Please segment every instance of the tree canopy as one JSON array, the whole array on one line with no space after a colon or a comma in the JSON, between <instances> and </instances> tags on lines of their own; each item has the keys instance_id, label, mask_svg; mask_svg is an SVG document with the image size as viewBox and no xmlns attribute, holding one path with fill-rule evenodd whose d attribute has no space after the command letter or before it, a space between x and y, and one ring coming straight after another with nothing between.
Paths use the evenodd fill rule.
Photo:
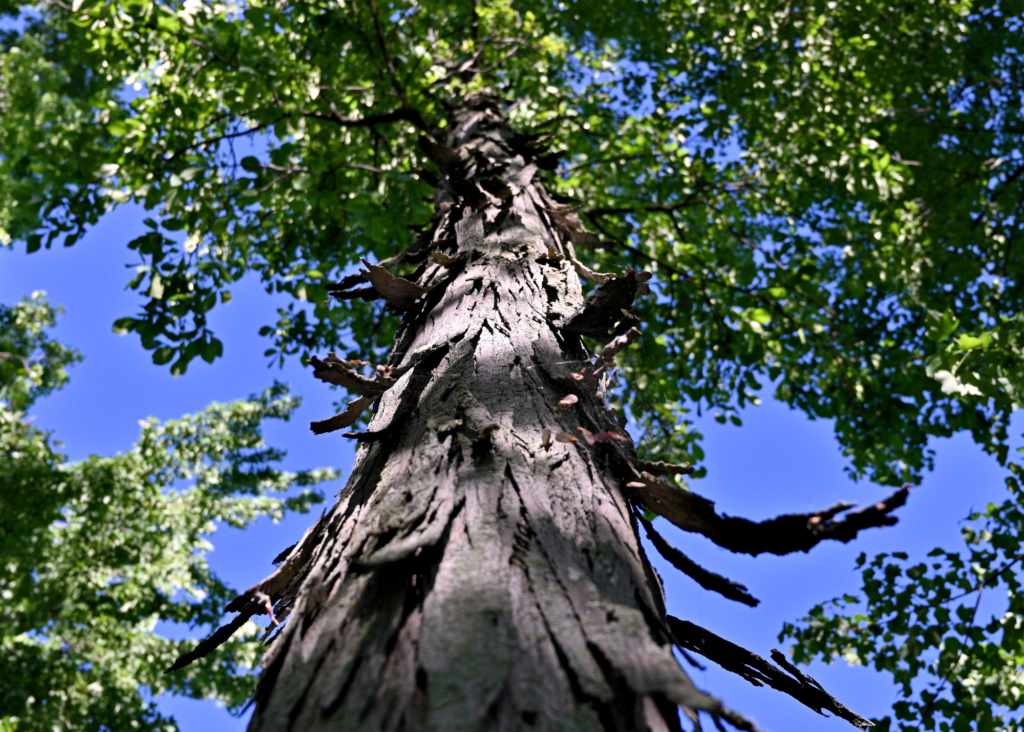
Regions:
<instances>
[{"instance_id":1,"label":"tree canopy","mask_svg":"<svg viewBox=\"0 0 1024 732\"><path fill-rule=\"evenodd\" d=\"M1010 461L1010 416L1021 402L1021 208L1024 204L1022 10L1020 1L896 3L688 2L394 1L224 3L78 0L30 6L7 0L0 11L19 20L0 42L0 240L24 242L28 251L74 241L110 207L134 201L151 211L150 232L131 242L140 307L114 323L180 374L196 356L213 363L223 349L206 316L247 273L296 299L264 328L272 361L351 343L350 358L376 356L389 347L395 315L376 303L330 297L362 258L402 252L431 221L431 149L452 101L485 88L508 104L507 116L533 150L545 147L546 182L595 234L579 235L574 256L594 272L641 266L655 273L651 295L637 306L644 348L622 357L623 384L613 397L627 410L648 458L701 462L700 436L686 415L707 412L735 423L763 389L812 417L832 420L851 475L885 485L916 484L933 463L928 441L963 431L1009 470L1007 503L988 507L984 527L969 533L968 561L942 550L931 566L895 556L866 559L863 613L818 609L798 630L798 658L843 656L892 671L912 701L896 708L894 726L996 729L1019 695L1019 642L1013 616L984 625L957 594L1008 581L1016 614L1020 469ZM932 700L910 684L923 673L933 678L942 700ZM918 650L941 648L936 665L922 666Z\"/></svg>"},{"instance_id":2,"label":"tree canopy","mask_svg":"<svg viewBox=\"0 0 1024 732\"><path fill-rule=\"evenodd\" d=\"M299 402L280 384L243 402L212 405L201 413L170 422L142 421L140 440L130 449L114 456L67 462L50 436L29 424L24 412L36 397L64 384L66 367L78 360L78 353L49 339L43 328L52 326L56 313L40 292L12 306L0 306L0 545L5 565L0 580L0 610L5 618L0 635L0 727L12 730L49 730L57 728L167 730L172 721L158 712L152 698L167 692L220 700L233 710L241 708L252 693L258 646L251 642L262 629L252 623L210 663L170 677L162 671L194 641L167 639L156 623L176 623L191 629L214 622L233 593L208 567L209 538L219 523L242 528L264 515L278 521L287 511L307 511L324 497L312 487L336 476L329 468L288 474L273 467L284 455L264 444L260 426L264 419L287 419ZM287 498L279 495L294 487L306 487Z\"/></svg>"}]
</instances>

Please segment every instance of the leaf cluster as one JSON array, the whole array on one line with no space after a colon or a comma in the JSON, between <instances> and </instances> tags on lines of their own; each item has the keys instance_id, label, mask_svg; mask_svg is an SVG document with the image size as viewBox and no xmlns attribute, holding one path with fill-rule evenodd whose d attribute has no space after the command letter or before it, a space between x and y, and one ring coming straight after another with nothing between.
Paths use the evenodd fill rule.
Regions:
<instances>
[{"instance_id":1,"label":"leaf cluster","mask_svg":"<svg viewBox=\"0 0 1024 732\"><path fill-rule=\"evenodd\" d=\"M207 664L171 677L161 672L194 641L168 639L159 633L158 623L172 623L198 630L216 621L234 594L208 566L209 537L221 523L242 528L264 515L278 521L288 511L305 512L324 499L314 486L337 475L329 468L291 473L274 467L284 454L264 444L260 425L266 419L288 419L299 401L279 384L245 401L212 405L202 412L169 422L143 421L140 438L130 451L68 463L47 435L30 424L8 401L0 402L0 524L0 613L5 618L0 633L0 727L17 730L49 730L66 726L84 729L177 729L173 721L157 712L152 698L168 692L218 700L238 710L251 694L259 646L249 642L259 629L253 624ZM38 295L0 311L0 342L20 344L30 369L34 394L44 393L66 380L61 367L78 356L49 340L36 326L52 322L56 312ZM25 374L0 372L2 394L25 394Z\"/></svg>"},{"instance_id":2,"label":"leaf cluster","mask_svg":"<svg viewBox=\"0 0 1024 732\"><path fill-rule=\"evenodd\" d=\"M136 332L158 362L181 374L194 358L217 359L223 346L207 325L209 310L230 299L230 285L249 272L294 299L262 333L272 340L266 356L277 361L354 341L353 357L381 356L395 319L386 309L358 300L332 306L326 284L352 272L360 256L389 257L432 224L431 167L417 143L420 135L441 139L450 105L472 90L487 88L510 102L510 119L551 146L549 187L574 201L602 244L580 255L600 270L633 264L657 271L655 294L640 311L651 337L626 369L628 405L653 456L700 460L699 437L685 417L694 410L734 422L768 382L778 398L816 418L833 419L853 475L892 485L916 480L933 463L927 440L965 430L1002 460L1011 397L993 402L958 388L933 364L948 344L928 338L930 313L951 313L968 339L1002 327L998 348L978 350L963 378L1013 385L1021 263L1015 247L1022 198L1020 18L1012 1L950 2L915 6L759 3L630 3L458 2L224 3L83 0L70 12L55 3L22 17L23 29L5 35L0 70L6 90L0 136L7 190L0 197L0 228L32 249L60 240L69 245L110 206L133 200L153 211L149 232L128 244L139 258L130 286L143 294L143 310L116 322L117 332Z\"/></svg>"},{"instance_id":3,"label":"leaf cluster","mask_svg":"<svg viewBox=\"0 0 1024 732\"><path fill-rule=\"evenodd\" d=\"M892 676L900 691L900 700L893 706L894 716L878 720L880 730L975 730L979 732L1022 729L1021 694L1024 689L1024 599L1018 570L1023 557L1021 538L1024 522L1020 480L1023 469L1013 463L1007 483L1011 498L998 505L990 503L984 511L972 514L962 529L965 546L960 552L936 548L920 561L912 561L907 553L880 554L869 561L862 553L856 563L862 569L863 597L847 595L816 606L798 623L786 624L779 638L796 640L793 650L796 661L844 659L855 665L869 665Z\"/></svg>"},{"instance_id":4,"label":"leaf cluster","mask_svg":"<svg viewBox=\"0 0 1024 732\"><path fill-rule=\"evenodd\" d=\"M43 291L37 291L13 307L0 305L0 402L14 412L25 411L39 398L63 386L67 380L66 368L82 359L77 351L51 339L44 330L53 327L62 310L50 307Z\"/></svg>"}]
</instances>

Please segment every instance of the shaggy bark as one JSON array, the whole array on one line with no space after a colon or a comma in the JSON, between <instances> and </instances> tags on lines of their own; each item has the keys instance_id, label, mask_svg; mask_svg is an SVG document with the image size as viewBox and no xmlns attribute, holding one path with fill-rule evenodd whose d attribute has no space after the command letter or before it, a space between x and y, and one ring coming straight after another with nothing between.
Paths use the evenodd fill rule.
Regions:
<instances>
[{"instance_id":1,"label":"shaggy bark","mask_svg":"<svg viewBox=\"0 0 1024 732\"><path fill-rule=\"evenodd\" d=\"M542 432L620 432L597 390L581 387L570 368L591 360L580 337L557 327L585 305L579 281L567 261L557 261L562 247L544 208L560 208L544 195L522 142L487 104L455 114L447 148L428 150L446 173L436 200L442 213L432 250L446 256L420 262L414 289L369 267L377 291L408 312L390 367L397 370L417 354L426 354L381 396L351 478L326 522L307 568L277 612L291 615L266 657L251 729L482 729L678 729L676 705L718 711L716 700L696 690L673 657L661 589L638 543L635 519L609 462L583 442L554 442L544 450ZM570 409L559 409L559 401L571 393L579 398Z\"/></svg>"},{"instance_id":2,"label":"shaggy bark","mask_svg":"<svg viewBox=\"0 0 1024 732\"><path fill-rule=\"evenodd\" d=\"M280 557L282 568L231 604L244 615L267 612L263 598L270 596L280 625L263 660L250 730L607 730L679 730L679 706L693 720L701 710L748 730L754 725L696 688L675 659L661 585L639 542L637 503L667 507L672 521L715 538L729 529L704 499L690 499L644 470L666 474L686 472L687 467L641 462L605 402L602 377L612 355L640 337L628 308L648 277L628 270L617 278L589 273L605 283L585 300L570 244L588 241L571 210L550 200L539 183L532 142L509 128L490 99L480 97L453 111L446 146L424 141L423 150L442 168L433 233L386 265L417 265L405 279L374 265L331 289L338 298L382 296L406 314L390 361L371 380L334 355L313 362L318 377L362 395L340 416L313 424L318 433L349 426L374 400L377 404L367 432L346 434L361 442L353 472L337 502L305 538ZM741 586L701 569L703 580L743 601L753 601ZM608 343L603 356L594 363L579 333Z\"/></svg>"}]
</instances>

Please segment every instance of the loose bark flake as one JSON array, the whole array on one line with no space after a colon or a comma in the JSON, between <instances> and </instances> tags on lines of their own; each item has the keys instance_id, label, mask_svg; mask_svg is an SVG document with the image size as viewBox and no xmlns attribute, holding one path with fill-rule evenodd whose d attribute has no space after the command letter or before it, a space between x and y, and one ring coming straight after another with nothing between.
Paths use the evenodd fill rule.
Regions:
<instances>
[{"instance_id":1,"label":"loose bark flake","mask_svg":"<svg viewBox=\"0 0 1024 732\"><path fill-rule=\"evenodd\" d=\"M745 586L727 579L702 567L693 561L682 552L670 544L657 532L649 521L641 519L648 537L660 554L674 566L706 589L716 592L729 599L754 607L759 604L759 600L750 595Z\"/></svg>"},{"instance_id":2,"label":"loose bark flake","mask_svg":"<svg viewBox=\"0 0 1024 732\"><path fill-rule=\"evenodd\" d=\"M314 434L323 434L348 427L355 423L365 410L373 401L373 397L363 396L350 403L343 412L330 418L312 423L311 428Z\"/></svg>"},{"instance_id":3,"label":"loose bark flake","mask_svg":"<svg viewBox=\"0 0 1024 732\"><path fill-rule=\"evenodd\" d=\"M426 137L420 137L418 141L419 146L431 161L442 168L449 168L461 165L462 160L456 151L443 145L438 144Z\"/></svg>"},{"instance_id":4,"label":"loose bark flake","mask_svg":"<svg viewBox=\"0 0 1024 732\"><path fill-rule=\"evenodd\" d=\"M576 257L575 250L571 242L565 242L566 249L568 257L576 272L579 276L589 281L597 283L599 285L604 285L617 277L612 273L603 273L594 271L579 261Z\"/></svg>"},{"instance_id":5,"label":"loose bark flake","mask_svg":"<svg viewBox=\"0 0 1024 732\"><path fill-rule=\"evenodd\" d=\"M574 394L569 394L564 397L558 402L558 409L562 410L569 409L578 402L578 397Z\"/></svg>"},{"instance_id":6,"label":"loose bark flake","mask_svg":"<svg viewBox=\"0 0 1024 732\"><path fill-rule=\"evenodd\" d=\"M370 263L365 259L361 259L366 269L361 271L365 279L382 295L393 305L400 310L410 310L415 304L417 299L428 292L430 288L423 288L405 279L390 274L384 267Z\"/></svg>"},{"instance_id":7,"label":"loose bark flake","mask_svg":"<svg viewBox=\"0 0 1024 732\"><path fill-rule=\"evenodd\" d=\"M695 472L695 468L688 463L678 465L669 463L662 461L654 462L642 460L638 460L636 464L639 470L649 473L656 476L665 475L671 475L690 474Z\"/></svg>"},{"instance_id":8,"label":"loose bark flake","mask_svg":"<svg viewBox=\"0 0 1024 732\"><path fill-rule=\"evenodd\" d=\"M620 277L610 280L593 291L587 298L582 307L571 316L563 326L565 330L587 336L601 343L608 343L618 334L611 331L624 319L624 315L628 321L628 310L632 305L638 291L639 284L636 270L628 269Z\"/></svg>"},{"instance_id":9,"label":"loose bark flake","mask_svg":"<svg viewBox=\"0 0 1024 732\"><path fill-rule=\"evenodd\" d=\"M434 252L430 255L434 262L443 267L449 267L455 264L459 261L458 258L452 257L440 252Z\"/></svg>"},{"instance_id":10,"label":"loose bark flake","mask_svg":"<svg viewBox=\"0 0 1024 732\"><path fill-rule=\"evenodd\" d=\"M613 365L615 356L633 343L639 340L641 336L640 331L635 328L630 328L627 332L614 338L604 349L593 364L588 364L581 372L572 374L573 378L582 386L593 388L599 385L603 373L609 366Z\"/></svg>"},{"instance_id":11,"label":"loose bark flake","mask_svg":"<svg viewBox=\"0 0 1024 732\"><path fill-rule=\"evenodd\" d=\"M330 296L340 300L346 300L361 299L365 301L370 301L382 299L383 295L371 286L366 286L347 291L330 290Z\"/></svg>"},{"instance_id":12,"label":"loose bark flake","mask_svg":"<svg viewBox=\"0 0 1024 732\"><path fill-rule=\"evenodd\" d=\"M264 614L268 612L267 607L270 602L269 596L257 594L240 608L239 614L228 623L218 629L207 638L200 642L193 650L179 656L172 665L162 673L166 674L171 673L209 655L226 642L256 614Z\"/></svg>"},{"instance_id":13,"label":"loose bark flake","mask_svg":"<svg viewBox=\"0 0 1024 732\"><path fill-rule=\"evenodd\" d=\"M804 674L789 662L781 652L773 650L770 655L782 668L773 665L761 657L714 634L692 623L670 616L668 620L676 643L681 647L699 654L715 662L724 668L743 677L756 686L767 685L794 698L823 716L826 709L862 730L870 728L873 723L848 709L829 694L812 678Z\"/></svg>"}]
</instances>

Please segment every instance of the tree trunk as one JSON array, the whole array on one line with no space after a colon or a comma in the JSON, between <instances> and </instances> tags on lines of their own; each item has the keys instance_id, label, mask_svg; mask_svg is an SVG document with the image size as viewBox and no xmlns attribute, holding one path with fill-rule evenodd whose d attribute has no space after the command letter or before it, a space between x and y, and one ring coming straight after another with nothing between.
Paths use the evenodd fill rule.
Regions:
<instances>
[{"instance_id":1,"label":"tree trunk","mask_svg":"<svg viewBox=\"0 0 1024 732\"><path fill-rule=\"evenodd\" d=\"M557 256L574 219L543 192L529 143L509 127L489 99L477 96L452 113L447 149L425 142L425 149L443 168L436 198L441 217L415 276L423 291L377 270L367 276L398 305L408 308L390 364L395 381L382 395L357 455L354 470L338 501L291 557L303 565L276 608L288 618L265 657L250 730L587 730L680 730L677 706L717 710L717 701L696 690L673 656L660 583L644 553L616 463L633 455L631 443L609 440L588 445L578 427L594 433L621 432L591 374L573 375L591 360L580 336L563 329L570 316L585 303L573 264ZM558 402L572 393L579 400L567 408Z\"/></svg>"}]
</instances>

